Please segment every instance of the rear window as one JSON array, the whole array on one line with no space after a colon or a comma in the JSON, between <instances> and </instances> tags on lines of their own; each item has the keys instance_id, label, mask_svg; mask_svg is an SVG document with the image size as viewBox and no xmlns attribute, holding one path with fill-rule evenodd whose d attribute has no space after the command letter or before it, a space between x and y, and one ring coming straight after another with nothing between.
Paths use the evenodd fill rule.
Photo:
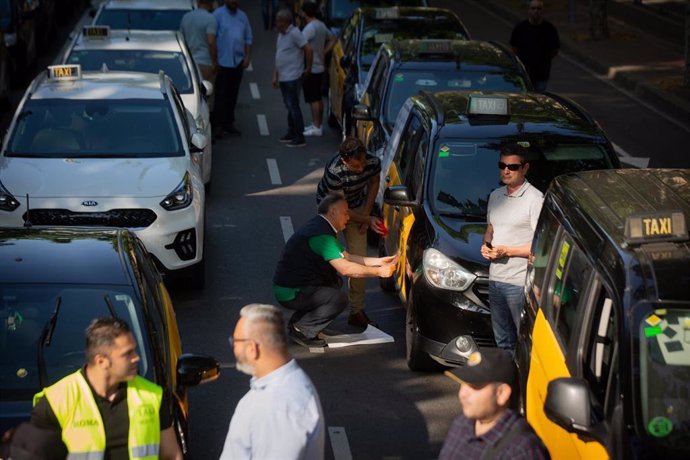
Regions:
<instances>
[{"instance_id":1,"label":"rear window","mask_svg":"<svg viewBox=\"0 0 690 460\"><path fill-rule=\"evenodd\" d=\"M134 9L130 10L116 9L104 9L97 19L95 24L100 25L108 25L112 29L130 29L153 30L171 30L175 31L179 30L182 18L189 10L154 10Z\"/></svg>"}]
</instances>

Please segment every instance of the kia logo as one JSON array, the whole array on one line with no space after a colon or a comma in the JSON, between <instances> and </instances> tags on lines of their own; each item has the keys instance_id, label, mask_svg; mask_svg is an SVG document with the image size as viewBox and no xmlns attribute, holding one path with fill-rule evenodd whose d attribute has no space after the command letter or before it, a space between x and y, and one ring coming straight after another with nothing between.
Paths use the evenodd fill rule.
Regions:
<instances>
[{"instance_id":1,"label":"kia logo","mask_svg":"<svg viewBox=\"0 0 690 460\"><path fill-rule=\"evenodd\" d=\"M87 200L87 201L82 202L82 205L86 207L93 207L98 205L99 204L95 201L91 200Z\"/></svg>"}]
</instances>

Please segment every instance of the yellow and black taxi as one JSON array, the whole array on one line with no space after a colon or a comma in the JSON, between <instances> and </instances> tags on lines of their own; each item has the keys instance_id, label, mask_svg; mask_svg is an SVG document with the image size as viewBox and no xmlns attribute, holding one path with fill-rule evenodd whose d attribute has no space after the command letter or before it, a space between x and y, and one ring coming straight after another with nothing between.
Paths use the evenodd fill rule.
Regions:
<instances>
[{"instance_id":1,"label":"yellow and black taxi","mask_svg":"<svg viewBox=\"0 0 690 460\"><path fill-rule=\"evenodd\" d=\"M460 40L469 38L469 33L460 19L453 11L441 8L421 7L391 7L389 8L356 8L345 24L334 46L328 72L329 76L328 108L329 122L331 126L347 127L345 116L350 117L345 112L353 106L361 95L362 85L381 45L393 40L412 39L441 39Z\"/></svg>"},{"instance_id":2,"label":"yellow and black taxi","mask_svg":"<svg viewBox=\"0 0 690 460\"><path fill-rule=\"evenodd\" d=\"M523 312L516 354L519 367L523 401L528 421L547 446L552 458L583 458L644 459L660 455L667 459L690 459L690 235L690 170L639 170L625 169L584 172L557 177L547 191L533 242L525 289L527 301Z\"/></svg>"},{"instance_id":3,"label":"yellow and black taxi","mask_svg":"<svg viewBox=\"0 0 690 460\"><path fill-rule=\"evenodd\" d=\"M93 24L108 26L113 29L170 30L175 31L179 30L182 17L188 12L194 9L196 5L195 0L105 0L97 10L92 10Z\"/></svg>"},{"instance_id":4,"label":"yellow and black taxi","mask_svg":"<svg viewBox=\"0 0 690 460\"><path fill-rule=\"evenodd\" d=\"M172 395L175 427L183 452L188 451L188 387L214 380L219 376L220 366L213 357L183 353L173 305L159 273L142 243L133 233L123 229L49 228L10 229L0 229L0 384L0 433L30 417L33 394L85 365L84 331L92 319L99 317L117 317L128 323L136 340L140 357L139 374L167 389Z\"/></svg>"},{"instance_id":5,"label":"yellow and black taxi","mask_svg":"<svg viewBox=\"0 0 690 460\"><path fill-rule=\"evenodd\" d=\"M440 364L461 366L478 346L495 346L491 324L488 300L488 262L479 254L486 228L487 205L490 192L501 185L497 165L501 148L506 144L518 144L528 149L530 165L527 179L543 192L554 176L568 172L619 167L619 162L605 133L582 109L566 98L533 93L467 92L421 93L408 99L401 110L382 162L383 218L390 232L379 240L380 255L399 255L399 262L393 277L380 280L384 288L396 288L406 307L406 355L408 366L413 370L432 370Z\"/></svg>"},{"instance_id":6,"label":"yellow and black taxi","mask_svg":"<svg viewBox=\"0 0 690 460\"><path fill-rule=\"evenodd\" d=\"M379 7L402 6L428 6L428 0L319 0L319 9L325 24L337 35L346 19L351 15L356 8L361 7Z\"/></svg>"},{"instance_id":7,"label":"yellow and black taxi","mask_svg":"<svg viewBox=\"0 0 690 460\"><path fill-rule=\"evenodd\" d=\"M383 148L389 140L397 116L408 97L416 95L421 91L478 90L523 93L532 90L529 78L522 64L508 48L496 42L468 40L394 40L382 45L374 60L366 79L361 99L353 110L357 135L370 152L382 158Z\"/></svg>"}]
</instances>

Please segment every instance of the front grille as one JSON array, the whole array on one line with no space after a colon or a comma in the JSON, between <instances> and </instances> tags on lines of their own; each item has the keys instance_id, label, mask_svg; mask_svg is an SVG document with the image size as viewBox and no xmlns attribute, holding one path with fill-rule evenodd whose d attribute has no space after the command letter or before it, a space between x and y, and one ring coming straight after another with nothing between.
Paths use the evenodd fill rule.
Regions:
<instances>
[{"instance_id":1,"label":"front grille","mask_svg":"<svg viewBox=\"0 0 690 460\"><path fill-rule=\"evenodd\" d=\"M63 209L30 209L30 221L32 225L49 226L99 226L133 228L142 228L150 226L157 219L157 215L151 209L116 209L105 212L85 212L87 213L74 212ZM27 213L25 213L22 218L27 221Z\"/></svg>"},{"instance_id":2,"label":"front grille","mask_svg":"<svg viewBox=\"0 0 690 460\"><path fill-rule=\"evenodd\" d=\"M481 301L484 306L489 306L489 282L488 278L477 278L472 286L472 291L477 298Z\"/></svg>"},{"instance_id":3,"label":"front grille","mask_svg":"<svg viewBox=\"0 0 690 460\"><path fill-rule=\"evenodd\" d=\"M477 346L481 348L486 347L496 347L496 343L493 337L491 336L479 336L473 335L472 337L477 345Z\"/></svg>"}]
</instances>

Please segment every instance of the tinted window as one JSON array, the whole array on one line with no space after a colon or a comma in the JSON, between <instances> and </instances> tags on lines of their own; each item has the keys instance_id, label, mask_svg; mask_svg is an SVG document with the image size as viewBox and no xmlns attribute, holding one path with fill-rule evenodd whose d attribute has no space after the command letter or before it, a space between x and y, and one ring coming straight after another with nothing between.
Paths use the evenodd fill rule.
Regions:
<instances>
[{"instance_id":1,"label":"tinted window","mask_svg":"<svg viewBox=\"0 0 690 460\"><path fill-rule=\"evenodd\" d=\"M8 146L7 156L28 156L44 158L146 158L184 156L175 120L166 100L71 100L41 99L28 101L20 114Z\"/></svg>"},{"instance_id":2,"label":"tinted window","mask_svg":"<svg viewBox=\"0 0 690 460\"><path fill-rule=\"evenodd\" d=\"M617 320L612 298L601 284L597 281L593 298L595 299L594 307L594 313L585 345L585 355L584 376L589 382L599 406L603 408L606 406L606 397L612 370L615 368L614 355L617 339Z\"/></svg>"},{"instance_id":3,"label":"tinted window","mask_svg":"<svg viewBox=\"0 0 690 460\"><path fill-rule=\"evenodd\" d=\"M179 52L171 52L136 50L79 50L73 52L68 59L68 63L81 65L83 71L98 71L105 64L109 70L145 72L158 74L161 69L171 78L181 93L193 93L192 75L183 54Z\"/></svg>"},{"instance_id":4,"label":"tinted window","mask_svg":"<svg viewBox=\"0 0 690 460\"><path fill-rule=\"evenodd\" d=\"M393 6L397 5L402 6L428 6L427 0L325 0L329 2L329 12L331 18L341 20L350 16L357 7L384 6Z\"/></svg>"},{"instance_id":5,"label":"tinted window","mask_svg":"<svg viewBox=\"0 0 690 460\"><path fill-rule=\"evenodd\" d=\"M135 9L131 10L113 9L104 9L98 18L96 24L101 25L107 25L114 29L131 29L154 30L171 30L175 31L179 30L182 17L190 10L143 10Z\"/></svg>"}]
</instances>

